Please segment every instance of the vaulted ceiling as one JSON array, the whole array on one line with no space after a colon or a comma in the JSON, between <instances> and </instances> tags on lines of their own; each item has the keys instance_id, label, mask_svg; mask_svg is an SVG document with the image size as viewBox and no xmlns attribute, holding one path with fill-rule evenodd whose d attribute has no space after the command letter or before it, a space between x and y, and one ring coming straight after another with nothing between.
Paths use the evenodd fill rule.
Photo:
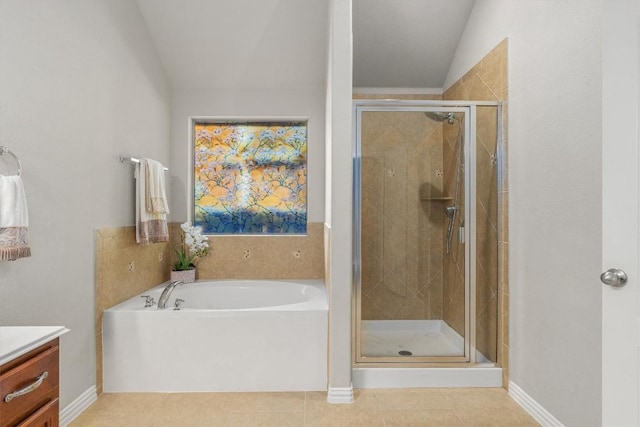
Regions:
<instances>
[{"instance_id":1,"label":"vaulted ceiling","mask_svg":"<svg viewBox=\"0 0 640 427\"><path fill-rule=\"evenodd\" d=\"M324 0L137 0L155 45L173 86L181 88L235 88L270 88L320 86L326 81L326 67L328 27L328 1Z\"/></svg>"},{"instance_id":2,"label":"vaulted ceiling","mask_svg":"<svg viewBox=\"0 0 640 427\"><path fill-rule=\"evenodd\" d=\"M452 60L474 4L475 0L353 0L353 66L354 70L353 83L355 87L442 88Z\"/></svg>"},{"instance_id":3,"label":"vaulted ceiling","mask_svg":"<svg viewBox=\"0 0 640 427\"><path fill-rule=\"evenodd\" d=\"M326 83L329 0L137 0L138 4L173 88L258 88L322 87ZM354 62L354 87L441 87L475 0L353 0Z\"/></svg>"}]
</instances>

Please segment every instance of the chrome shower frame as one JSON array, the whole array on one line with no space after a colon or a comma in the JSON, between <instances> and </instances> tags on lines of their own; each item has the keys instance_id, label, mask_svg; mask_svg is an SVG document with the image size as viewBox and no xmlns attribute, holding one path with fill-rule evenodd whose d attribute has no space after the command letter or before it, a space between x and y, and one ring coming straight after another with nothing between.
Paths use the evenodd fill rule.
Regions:
<instances>
[{"instance_id":1,"label":"chrome shower frame","mask_svg":"<svg viewBox=\"0 0 640 427\"><path fill-rule=\"evenodd\" d=\"M450 252L452 241L454 228L459 207L460 175L461 168L464 163L461 160L462 154L460 144L463 140L463 136L461 134L461 123L452 112L447 114L449 124L453 125L456 120L457 120L458 127L455 144L457 153L456 156L455 183L455 187L453 195L453 204L445 208L445 212L449 220L445 242L445 255L448 256Z\"/></svg>"},{"instance_id":2,"label":"chrome shower frame","mask_svg":"<svg viewBox=\"0 0 640 427\"><path fill-rule=\"evenodd\" d=\"M476 364L476 239L470 234L475 230L476 218L476 180L472 178L476 175L477 148L476 133L476 106L494 106L497 110L498 147L500 147L502 121L501 102L446 101L434 100L423 101L405 100L354 100L352 112L353 124L353 240L353 295L352 350L354 367L449 367L494 366L494 364ZM464 228L465 248L465 319L464 356L414 356L374 357L362 355L361 338L362 314L360 301L362 288L361 273L361 220L362 206L361 202L362 188L361 174L362 168L361 129L362 112L395 112L464 113L464 155L465 215L464 222L468 225ZM502 149L496 148L498 176L502 176Z\"/></svg>"}]
</instances>

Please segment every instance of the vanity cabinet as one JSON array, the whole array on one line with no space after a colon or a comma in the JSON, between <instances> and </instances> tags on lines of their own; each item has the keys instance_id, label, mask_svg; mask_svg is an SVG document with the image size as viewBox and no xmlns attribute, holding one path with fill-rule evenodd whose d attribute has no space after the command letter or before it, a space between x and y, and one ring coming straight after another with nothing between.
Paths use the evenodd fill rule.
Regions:
<instances>
[{"instance_id":1,"label":"vanity cabinet","mask_svg":"<svg viewBox=\"0 0 640 427\"><path fill-rule=\"evenodd\" d=\"M1 365L0 370L0 427L59 427L59 339L55 338L36 348Z\"/></svg>"}]
</instances>

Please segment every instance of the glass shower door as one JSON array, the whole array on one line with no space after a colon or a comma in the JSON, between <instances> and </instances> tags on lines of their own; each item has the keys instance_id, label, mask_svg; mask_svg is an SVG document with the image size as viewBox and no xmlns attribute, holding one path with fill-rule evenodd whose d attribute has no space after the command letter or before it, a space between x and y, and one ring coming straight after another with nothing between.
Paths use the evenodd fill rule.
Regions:
<instances>
[{"instance_id":1,"label":"glass shower door","mask_svg":"<svg viewBox=\"0 0 640 427\"><path fill-rule=\"evenodd\" d=\"M361 105L356 107L356 132L355 193L356 265L357 297L356 362L465 362L470 360L470 309L469 266L466 246L468 213L465 207L465 155L467 151L469 108L463 107Z\"/></svg>"}]
</instances>

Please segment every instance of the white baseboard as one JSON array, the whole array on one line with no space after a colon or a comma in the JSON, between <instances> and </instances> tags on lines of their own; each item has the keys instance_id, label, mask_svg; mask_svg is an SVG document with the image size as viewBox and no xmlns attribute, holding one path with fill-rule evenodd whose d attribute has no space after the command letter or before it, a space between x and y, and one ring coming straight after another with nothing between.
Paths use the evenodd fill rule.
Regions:
<instances>
[{"instance_id":1,"label":"white baseboard","mask_svg":"<svg viewBox=\"0 0 640 427\"><path fill-rule=\"evenodd\" d=\"M329 386L328 390L327 399L327 403L338 404L350 404L354 402L353 385L349 387L341 387L343 388Z\"/></svg>"},{"instance_id":2,"label":"white baseboard","mask_svg":"<svg viewBox=\"0 0 640 427\"><path fill-rule=\"evenodd\" d=\"M69 424L93 403L97 400L97 390L95 385L93 385L79 396L72 402L60 411L60 426L64 427Z\"/></svg>"},{"instance_id":3,"label":"white baseboard","mask_svg":"<svg viewBox=\"0 0 640 427\"><path fill-rule=\"evenodd\" d=\"M516 384L510 381L509 384L508 393L513 400L515 401L537 421L544 427L566 427L543 407Z\"/></svg>"}]
</instances>

